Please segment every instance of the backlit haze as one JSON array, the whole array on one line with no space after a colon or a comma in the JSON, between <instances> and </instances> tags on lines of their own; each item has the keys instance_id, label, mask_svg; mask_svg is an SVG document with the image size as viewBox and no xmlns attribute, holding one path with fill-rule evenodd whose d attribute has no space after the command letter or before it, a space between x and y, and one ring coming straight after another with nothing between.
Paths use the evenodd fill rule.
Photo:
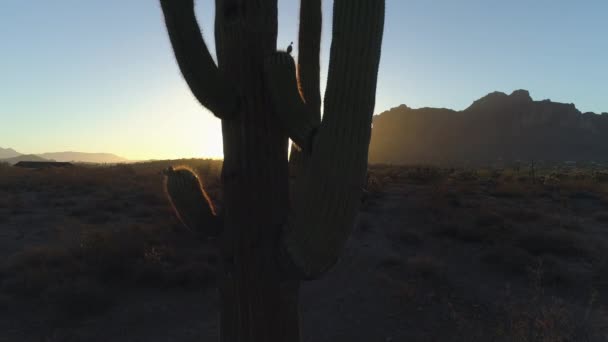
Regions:
<instances>
[{"instance_id":1,"label":"backlit haze","mask_svg":"<svg viewBox=\"0 0 608 342\"><path fill-rule=\"evenodd\" d=\"M11 147L22 153L69 151L114 153L133 160L222 156L220 121L201 107L191 94L177 67L165 29L159 4L156 0L117 0L95 1L71 0L1 0L0 5L0 147ZM528 89L534 98L573 103L582 111L608 112L608 50L607 1L525 0L508 1L488 0L387 0L386 28L376 107L376 113L404 103L411 107L441 107L464 109L474 100L494 90L508 92L521 88ZM299 0L279 0L279 48L285 49L291 41L297 42ZM197 15L208 45L213 52L213 0L197 0ZM326 77L331 30L331 1L324 0L324 28L322 53L323 83Z\"/></svg>"}]
</instances>

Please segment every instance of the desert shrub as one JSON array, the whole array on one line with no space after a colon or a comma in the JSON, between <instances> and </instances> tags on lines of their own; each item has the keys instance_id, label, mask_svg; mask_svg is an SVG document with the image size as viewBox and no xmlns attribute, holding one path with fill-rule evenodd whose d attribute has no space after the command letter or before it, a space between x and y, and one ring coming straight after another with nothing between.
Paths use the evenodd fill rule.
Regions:
<instances>
[{"instance_id":1,"label":"desert shrub","mask_svg":"<svg viewBox=\"0 0 608 342\"><path fill-rule=\"evenodd\" d=\"M592 277L594 287L599 290L608 291L608 257L604 257L603 259L599 260L594 264L593 271L593 279Z\"/></svg>"},{"instance_id":2,"label":"desert shrub","mask_svg":"<svg viewBox=\"0 0 608 342\"><path fill-rule=\"evenodd\" d=\"M43 247L32 247L9 258L1 268L3 276L0 278L1 288L10 293L23 296L38 296L44 293L47 288L54 285L60 279L67 277L69 278L82 272L82 269L77 260L73 259L68 251L64 248L56 246L45 246Z\"/></svg>"},{"instance_id":3,"label":"desert shrub","mask_svg":"<svg viewBox=\"0 0 608 342\"><path fill-rule=\"evenodd\" d=\"M504 319L498 327L498 336L507 341L535 341L544 342L567 341L586 341L597 340L593 337L599 330L591 325L590 314L597 297L596 291L591 291L584 313L577 312L563 299L556 297L548 297L545 293L545 287L548 283L547 278L552 271L547 272L555 262L550 259L539 258L533 266L529 269L531 294L522 300L516 300L508 290L506 294L506 302L503 306L504 314Z\"/></svg>"},{"instance_id":4,"label":"desert shrub","mask_svg":"<svg viewBox=\"0 0 608 342\"><path fill-rule=\"evenodd\" d=\"M213 253L205 252L205 246L190 238L180 242L156 230L149 230L134 226L127 229L115 230L86 230L75 244L47 246L29 248L11 257L0 269L0 280L1 288L10 293L26 296L38 297L43 296L51 290L58 293L64 290L67 282L76 279L93 284L97 283L104 288L142 286L157 288L172 288L176 287L206 289L215 278L216 258ZM83 290L83 296L90 295ZM97 295L90 292L91 297ZM54 295L50 297L62 299Z\"/></svg>"},{"instance_id":5,"label":"desert shrub","mask_svg":"<svg viewBox=\"0 0 608 342\"><path fill-rule=\"evenodd\" d=\"M554 191L559 189L561 182L559 176L555 175L551 175L541 176L539 180L547 190Z\"/></svg>"},{"instance_id":6,"label":"desert shrub","mask_svg":"<svg viewBox=\"0 0 608 342\"><path fill-rule=\"evenodd\" d=\"M561 220L558 226L568 231L583 233L584 233L584 227L579 219L575 217L576 218L565 219Z\"/></svg>"},{"instance_id":7,"label":"desert shrub","mask_svg":"<svg viewBox=\"0 0 608 342\"><path fill-rule=\"evenodd\" d=\"M437 181L444 178L444 173L438 168L434 167L430 167L417 167L406 170L405 176L408 181L425 184Z\"/></svg>"},{"instance_id":8,"label":"desert shrub","mask_svg":"<svg viewBox=\"0 0 608 342\"><path fill-rule=\"evenodd\" d=\"M404 264L403 260L400 257L396 256L390 256L382 259L378 262L377 267L382 269L401 268Z\"/></svg>"},{"instance_id":9,"label":"desert shrub","mask_svg":"<svg viewBox=\"0 0 608 342\"><path fill-rule=\"evenodd\" d=\"M566 257L580 257L587 258L592 256L592 251L588 241L582 238L579 234L561 229L547 231L539 231L527 232L522 234L516 238L516 245L535 255L540 255L549 254Z\"/></svg>"},{"instance_id":10,"label":"desert shrub","mask_svg":"<svg viewBox=\"0 0 608 342\"><path fill-rule=\"evenodd\" d=\"M166 200L162 194L163 193L145 191L144 189L139 190L141 191L136 192L135 197L133 200L135 203L146 206L156 206L165 204Z\"/></svg>"},{"instance_id":11,"label":"desert shrub","mask_svg":"<svg viewBox=\"0 0 608 342\"><path fill-rule=\"evenodd\" d=\"M597 171L594 173L594 177L595 181L603 183L604 182L608 182L608 171Z\"/></svg>"},{"instance_id":12,"label":"desert shrub","mask_svg":"<svg viewBox=\"0 0 608 342\"><path fill-rule=\"evenodd\" d=\"M494 241L500 235L500 230L495 227L481 227L468 225L452 224L442 224L433 231L433 235L447 238L466 243L481 243Z\"/></svg>"},{"instance_id":13,"label":"desert shrub","mask_svg":"<svg viewBox=\"0 0 608 342\"><path fill-rule=\"evenodd\" d=\"M143 257L146 243L144 234L138 234L137 228L130 228L132 229L117 231L88 231L83 234L79 245L72 252L79 257L89 266L90 270L95 272L102 280L114 280L123 278L130 274L135 263L138 259Z\"/></svg>"},{"instance_id":14,"label":"desert shrub","mask_svg":"<svg viewBox=\"0 0 608 342\"><path fill-rule=\"evenodd\" d=\"M423 239L421 234L415 231L408 230L405 230L394 233L391 237L402 244L412 246L417 246L422 244L423 243Z\"/></svg>"},{"instance_id":15,"label":"desert shrub","mask_svg":"<svg viewBox=\"0 0 608 342\"><path fill-rule=\"evenodd\" d=\"M129 204L125 202L120 200L120 198L113 198L111 199L99 199L95 201L94 207L98 210L104 211L112 213L123 213L129 209Z\"/></svg>"},{"instance_id":16,"label":"desert shrub","mask_svg":"<svg viewBox=\"0 0 608 342\"><path fill-rule=\"evenodd\" d=\"M123 176L131 177L136 175L137 173L134 166L130 164L119 164L117 165L112 166L108 169L114 173L118 175Z\"/></svg>"},{"instance_id":17,"label":"desert shrub","mask_svg":"<svg viewBox=\"0 0 608 342\"><path fill-rule=\"evenodd\" d=\"M602 223L608 223L608 211L601 211L603 212L599 212L594 215L595 220Z\"/></svg>"},{"instance_id":18,"label":"desert shrub","mask_svg":"<svg viewBox=\"0 0 608 342\"><path fill-rule=\"evenodd\" d=\"M485 212L480 212L477 216L475 220L477 226L482 227L496 226L500 225L504 223L504 219L502 216L495 212L489 211L483 211Z\"/></svg>"},{"instance_id":19,"label":"desert shrub","mask_svg":"<svg viewBox=\"0 0 608 342\"><path fill-rule=\"evenodd\" d=\"M368 232L373 229L374 225L371 219L367 216L360 215L358 220L357 227L360 232Z\"/></svg>"},{"instance_id":20,"label":"desert shrub","mask_svg":"<svg viewBox=\"0 0 608 342\"><path fill-rule=\"evenodd\" d=\"M408 258L406 264L406 268L413 273L426 279L438 280L442 280L446 277L445 268L445 264L436 258L430 256L426 256L419 255L412 257Z\"/></svg>"},{"instance_id":21,"label":"desert shrub","mask_svg":"<svg viewBox=\"0 0 608 342\"><path fill-rule=\"evenodd\" d=\"M533 265L535 258L524 250L510 245L501 245L484 252L481 256L481 261L496 269L504 272L508 274L524 275L528 273L528 269Z\"/></svg>"},{"instance_id":22,"label":"desert shrub","mask_svg":"<svg viewBox=\"0 0 608 342\"><path fill-rule=\"evenodd\" d=\"M161 288L165 289L176 288L195 290L206 289L215 282L215 264L207 260L191 260L182 264L178 264L169 262L157 262L149 261L140 263L134 271L133 280L138 287L151 288Z\"/></svg>"},{"instance_id":23,"label":"desert shrub","mask_svg":"<svg viewBox=\"0 0 608 342\"><path fill-rule=\"evenodd\" d=\"M103 286L98 282L89 278L82 278L69 279L60 283L56 283L45 292L44 299L55 308L55 312L61 313L71 318L84 318L103 313L112 307L116 295L107 287Z\"/></svg>"},{"instance_id":24,"label":"desert shrub","mask_svg":"<svg viewBox=\"0 0 608 342\"><path fill-rule=\"evenodd\" d=\"M462 170L457 170L452 173L451 172L450 178L454 180L454 181L469 182L476 181L480 178L478 173L477 170L474 170L464 169Z\"/></svg>"},{"instance_id":25,"label":"desert shrub","mask_svg":"<svg viewBox=\"0 0 608 342\"><path fill-rule=\"evenodd\" d=\"M519 198L531 195L534 191L531 185L518 181L511 181L507 182L501 181L496 186L492 193L492 195L496 197L515 198Z\"/></svg>"},{"instance_id":26,"label":"desert shrub","mask_svg":"<svg viewBox=\"0 0 608 342\"><path fill-rule=\"evenodd\" d=\"M523 208L513 208L511 209L504 210L505 217L513 221L522 223L529 222L533 222L538 220L542 218L542 214L540 211L531 209Z\"/></svg>"},{"instance_id":27,"label":"desert shrub","mask_svg":"<svg viewBox=\"0 0 608 342\"><path fill-rule=\"evenodd\" d=\"M367 192L370 194L380 193L383 189L383 185L377 174L371 171L368 172L366 187Z\"/></svg>"},{"instance_id":28,"label":"desert shrub","mask_svg":"<svg viewBox=\"0 0 608 342\"><path fill-rule=\"evenodd\" d=\"M569 267L564 261L553 255L546 255L541 258L543 269L542 285L545 287L572 286L583 281L584 277L582 273Z\"/></svg>"}]
</instances>

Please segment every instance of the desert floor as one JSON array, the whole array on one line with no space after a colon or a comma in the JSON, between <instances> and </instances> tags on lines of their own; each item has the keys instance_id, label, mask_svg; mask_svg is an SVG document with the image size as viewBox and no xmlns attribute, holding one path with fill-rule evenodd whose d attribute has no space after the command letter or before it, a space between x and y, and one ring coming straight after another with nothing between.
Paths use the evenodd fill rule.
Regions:
<instances>
[{"instance_id":1,"label":"desert floor","mask_svg":"<svg viewBox=\"0 0 608 342\"><path fill-rule=\"evenodd\" d=\"M339 263L321 280L303 283L301 301L303 341L608 341L608 181L605 170L572 167L564 168L443 169L432 167L403 167L371 165L369 182L358 223ZM200 174L211 197L221 204L219 180L220 161L185 160L102 167L78 166L72 169L25 170L0 165L0 341L217 341L217 294L214 286L216 257L210 243L183 229L164 196L160 171L168 165L188 164Z\"/></svg>"}]
</instances>

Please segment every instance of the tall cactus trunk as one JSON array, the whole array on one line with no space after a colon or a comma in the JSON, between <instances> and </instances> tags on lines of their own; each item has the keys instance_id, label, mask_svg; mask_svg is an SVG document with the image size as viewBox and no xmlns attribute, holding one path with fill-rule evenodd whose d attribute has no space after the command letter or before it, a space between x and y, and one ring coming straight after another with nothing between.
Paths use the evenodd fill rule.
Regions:
<instances>
[{"instance_id":1,"label":"tall cactus trunk","mask_svg":"<svg viewBox=\"0 0 608 342\"><path fill-rule=\"evenodd\" d=\"M219 70L225 70L224 76L236 85L240 104L240 111L236 118L222 121L224 149L223 184L224 188L224 231L221 237L222 270L219 285L221 299L220 328L221 342L250 341L299 341L298 302L298 281L283 282L274 253L288 211L287 136L278 121L269 95L266 91L263 69L264 56L276 50L277 22L276 5L275 1L266 1L259 5L267 8L241 8L250 11L260 11L250 20L235 24L223 15L232 15L226 1L216 7L216 36Z\"/></svg>"},{"instance_id":2,"label":"tall cactus trunk","mask_svg":"<svg viewBox=\"0 0 608 342\"><path fill-rule=\"evenodd\" d=\"M219 284L221 301L220 326L221 341L280 342L299 342L298 292L301 279L317 278L334 264L351 230L358 208L367 165L367 157L384 19L384 0L336 0L334 8L334 29L324 119L320 121L319 57L321 26L321 0L301 0L300 56L297 68L289 53L276 52L277 26L277 0L216 0L215 36L218 65L216 66L203 40L194 15L193 0L160 0L171 40L180 69L196 98L222 120L224 151L223 179L224 201L220 221L199 184L192 184L197 178L184 170L167 172L167 191L180 217L194 229L219 233L221 269ZM287 151L289 137L296 145L288 165Z\"/></svg>"}]
</instances>

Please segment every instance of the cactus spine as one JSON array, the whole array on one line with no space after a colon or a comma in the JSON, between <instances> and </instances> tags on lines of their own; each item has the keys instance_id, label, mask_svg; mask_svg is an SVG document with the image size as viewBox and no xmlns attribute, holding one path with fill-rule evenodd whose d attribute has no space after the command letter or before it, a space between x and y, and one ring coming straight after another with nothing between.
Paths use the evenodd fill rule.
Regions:
<instances>
[{"instance_id":1,"label":"cactus spine","mask_svg":"<svg viewBox=\"0 0 608 342\"><path fill-rule=\"evenodd\" d=\"M298 296L299 280L319 277L335 263L353 226L365 182L368 151L384 22L384 0L335 0L330 63L322 122L319 80L319 58L321 27L321 0L302 0L300 11L299 53L297 67L289 53L276 51L277 27L277 0L216 0L215 37L218 65L214 64L197 25L192 0L160 0L175 55L183 75L198 100L222 120L224 151L223 181L224 199L219 239L222 269L220 280L221 314L220 340L225 341L299 341ZM197 179L182 171L167 171L167 191L183 221L188 225L205 227L212 234L218 220ZM297 144L287 160L287 137ZM194 208L202 203L199 214Z\"/></svg>"}]
</instances>

